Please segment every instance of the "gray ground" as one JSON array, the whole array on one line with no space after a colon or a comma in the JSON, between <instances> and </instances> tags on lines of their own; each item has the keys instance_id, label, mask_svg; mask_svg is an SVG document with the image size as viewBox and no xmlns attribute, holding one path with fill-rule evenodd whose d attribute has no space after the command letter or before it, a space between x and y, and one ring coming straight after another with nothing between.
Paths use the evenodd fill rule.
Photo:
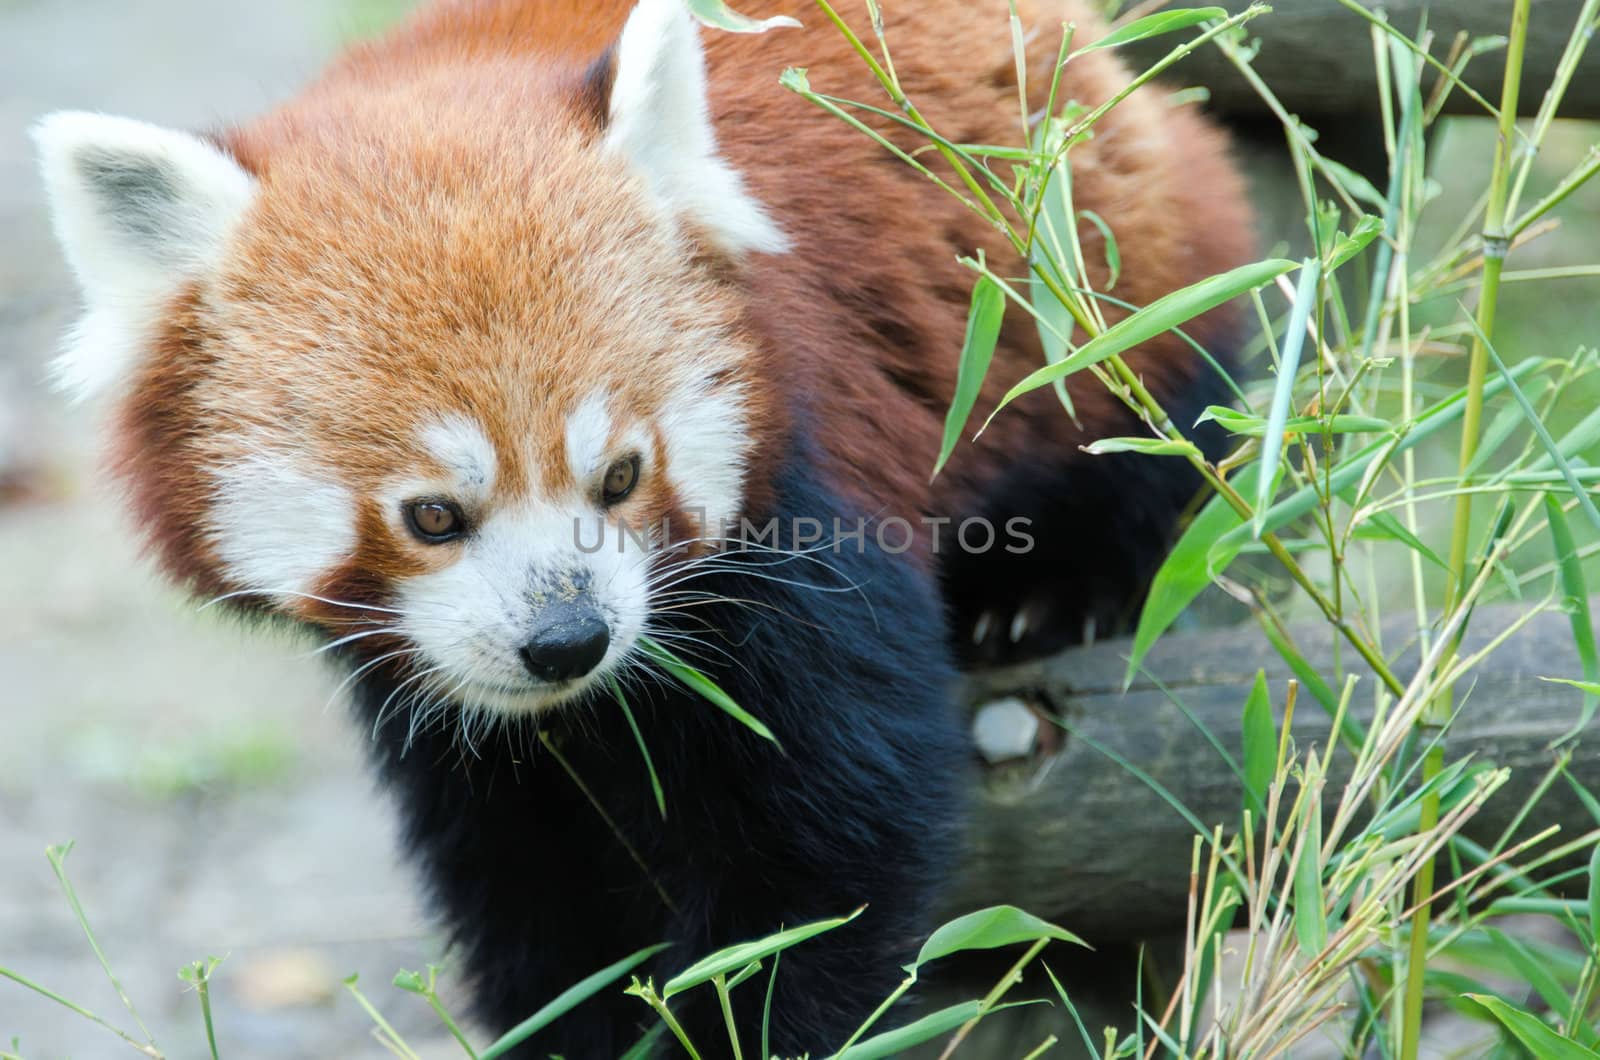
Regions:
<instances>
[{"instance_id":1,"label":"gray ground","mask_svg":"<svg viewBox=\"0 0 1600 1060\"><path fill-rule=\"evenodd\" d=\"M61 107L93 108L190 128L251 113L304 80L355 23L355 14L312 0L252 4L240 0L0 0L0 601L0 965L33 978L123 1027L132 1026L73 919L43 852L48 844L77 841L67 865L105 952L167 1056L204 1054L198 1003L174 972L195 957L225 956L214 985L222 1052L230 1058L387 1056L366 1034L370 1023L339 982L351 972L424 1055L446 1055L422 1002L389 986L393 972L439 956L415 905L411 878L396 859L391 822L360 762L359 737L337 701L325 710L333 683L300 644L270 644L219 622L156 586L93 479L90 414L66 408L40 386L43 365L75 306L71 285L48 231L24 129L38 114ZM0 978L0 1050L16 1035L28 1058L137 1055L104 1030Z\"/></svg>"}]
</instances>

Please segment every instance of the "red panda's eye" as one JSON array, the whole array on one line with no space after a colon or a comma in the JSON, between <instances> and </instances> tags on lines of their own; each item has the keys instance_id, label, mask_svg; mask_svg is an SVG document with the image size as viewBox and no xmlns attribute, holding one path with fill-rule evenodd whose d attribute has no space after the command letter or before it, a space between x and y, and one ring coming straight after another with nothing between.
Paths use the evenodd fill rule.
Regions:
<instances>
[{"instance_id":1,"label":"red panda's eye","mask_svg":"<svg viewBox=\"0 0 1600 1060\"><path fill-rule=\"evenodd\" d=\"M640 457L635 454L615 461L607 470L602 485L602 500L608 506L618 503L630 494L638 481L640 466Z\"/></svg>"},{"instance_id":2,"label":"red panda's eye","mask_svg":"<svg viewBox=\"0 0 1600 1060\"><path fill-rule=\"evenodd\" d=\"M422 540L429 543L438 543L450 540L460 535L465 528L465 521L459 508L451 502L426 500L410 502L406 507L405 512L408 524L413 533Z\"/></svg>"}]
</instances>

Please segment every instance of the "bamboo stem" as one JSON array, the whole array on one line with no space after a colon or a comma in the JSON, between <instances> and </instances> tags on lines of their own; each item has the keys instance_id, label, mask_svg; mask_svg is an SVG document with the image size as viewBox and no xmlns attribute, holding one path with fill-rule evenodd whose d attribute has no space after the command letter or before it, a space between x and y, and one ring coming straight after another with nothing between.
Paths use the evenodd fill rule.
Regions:
<instances>
[{"instance_id":1,"label":"bamboo stem","mask_svg":"<svg viewBox=\"0 0 1600 1060\"><path fill-rule=\"evenodd\" d=\"M1499 129L1483 230L1484 260L1481 294L1477 310L1478 331L1470 353L1466 404L1463 416L1459 462L1460 478L1465 481L1478 450L1488 362L1488 343L1493 337L1501 273L1509 241L1505 225L1514 155L1515 120L1527 39L1530 0L1515 0L1499 112ZM1423 999L1435 866L1432 856L1419 866L1413 885L1413 912L1402 1013L1400 1060L1416 1060L1420 1043ZM1468 574L1473 493L1458 493L1453 518L1445 613L1465 604L1460 599ZM1427 705L1417 721L1420 732L1438 728L1448 723L1453 697L1448 683ZM1421 801L1417 835L1429 833L1439 824L1440 794L1432 789ZM1444 768L1442 745L1436 742L1424 760L1420 781L1426 786ZM1441 654L1440 673L1450 668L1454 649ZM1456 634L1457 641L1466 624L1462 622Z\"/></svg>"}]
</instances>

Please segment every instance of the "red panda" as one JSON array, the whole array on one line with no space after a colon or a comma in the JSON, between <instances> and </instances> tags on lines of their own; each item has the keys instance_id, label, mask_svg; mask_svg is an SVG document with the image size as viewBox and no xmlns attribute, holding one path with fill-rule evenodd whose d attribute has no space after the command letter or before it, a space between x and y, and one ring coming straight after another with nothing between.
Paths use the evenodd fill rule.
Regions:
<instances>
[{"instance_id":1,"label":"red panda","mask_svg":"<svg viewBox=\"0 0 1600 1060\"><path fill-rule=\"evenodd\" d=\"M1004 274L1025 271L980 218L859 133L777 86L777 72L798 65L831 95L877 101L877 88L841 36L801 0L745 4L755 17L792 16L806 25L751 37L700 31L680 0L436 0L387 37L348 52L299 97L251 123L198 136L98 114L52 114L35 131L57 231L84 290L85 312L58 364L64 386L110 404L111 464L162 569L197 595L298 624L337 646L429 892L460 952L483 1021L504 1030L586 973L657 940L675 943L652 966L658 976L720 945L868 904L860 919L783 957L772 1010L771 1047L785 1056L835 1047L893 986L959 848L965 749L951 693L956 665L1044 651L1114 625L1137 598L1196 483L1166 462L1085 457L1082 441L1139 430L1135 418L1093 380L1069 380L1080 427L1047 390L1019 401L929 480L954 382L971 278L954 259L981 247ZM1249 257L1251 216L1219 131L1147 88L1122 101L1072 154L1075 201L1110 224L1123 260L1117 296L1137 306ZM887 12L899 80L937 129L964 143L1015 139L1016 83L1004 0L931 0ZM529 1045L538 1055L613 1056L634 1041L649 1010L620 994L590 1001ZM1183 339L1151 340L1130 362L1185 425L1217 388ZM645 638L689 657L772 729L780 750L663 676ZM1083 43L1102 29L1077 0L1020 3L1032 70L1049 70L1065 21ZM1011 314L974 416L1043 359L1032 323ZM1069 63L1060 96L1094 106L1127 85L1125 69L1105 51ZM972 518L1031 527L1031 550L957 548L952 527ZM662 818L613 695L629 700L666 791ZM1234 322L1218 310L1187 330L1224 354ZM848 532L841 549L803 543L799 523ZM781 526L775 546L722 538L752 524ZM683 1018L691 1028L719 1025L722 1013L690 997ZM749 1034L761 1006L744 1004L739 1027Z\"/></svg>"}]
</instances>

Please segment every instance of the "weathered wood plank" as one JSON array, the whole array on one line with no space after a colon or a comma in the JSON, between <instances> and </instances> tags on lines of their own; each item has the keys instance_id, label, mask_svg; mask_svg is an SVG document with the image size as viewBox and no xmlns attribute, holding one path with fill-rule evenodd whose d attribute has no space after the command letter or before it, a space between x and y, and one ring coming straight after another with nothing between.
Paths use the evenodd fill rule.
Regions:
<instances>
[{"instance_id":1,"label":"weathered wood plank","mask_svg":"<svg viewBox=\"0 0 1600 1060\"><path fill-rule=\"evenodd\" d=\"M1128 644L1108 642L984 677L973 685L973 702L1018 690L1038 690L1068 719L1075 732L1052 758L988 773L979 789L977 818L951 906L963 910L1000 902L1015 903L1101 942L1149 938L1183 925L1192 833L1190 826L1152 790L1088 744L1091 740L1123 756L1166 788L1205 823L1238 822L1240 782L1168 696L1176 696L1233 755L1239 756L1241 707L1258 668L1267 671L1279 713L1289 672L1257 630L1252 627L1164 638L1149 655L1146 677L1124 693L1120 689ZM1582 697L1572 688L1539 680L1540 675L1571 677L1580 672L1565 615L1554 611L1538 616L1490 656L1462 697L1460 715L1445 744L1450 761L1471 753L1512 769L1512 777L1465 830L1479 842L1493 842L1553 759L1548 744L1578 719ZM1594 826L1566 785L1556 784L1532 820L1538 828L1557 822L1569 836ZM1293 725L1298 746L1326 744L1331 721L1310 695L1301 695ZM1335 674L1334 646L1324 627L1297 630L1297 640L1323 675ZM1472 651L1512 623L1516 608L1480 608L1466 646ZM1600 753L1577 754L1570 770L1585 785L1600 791ZM1352 716L1371 719L1373 680L1367 676L1352 701ZM1390 627L1384 642L1397 650L1408 640L1404 628ZM1416 652L1407 650L1397 664L1403 676L1415 671ZM1337 774L1327 787L1330 807L1343 784ZM1336 762L1348 771L1348 755L1336 755Z\"/></svg>"}]
</instances>

